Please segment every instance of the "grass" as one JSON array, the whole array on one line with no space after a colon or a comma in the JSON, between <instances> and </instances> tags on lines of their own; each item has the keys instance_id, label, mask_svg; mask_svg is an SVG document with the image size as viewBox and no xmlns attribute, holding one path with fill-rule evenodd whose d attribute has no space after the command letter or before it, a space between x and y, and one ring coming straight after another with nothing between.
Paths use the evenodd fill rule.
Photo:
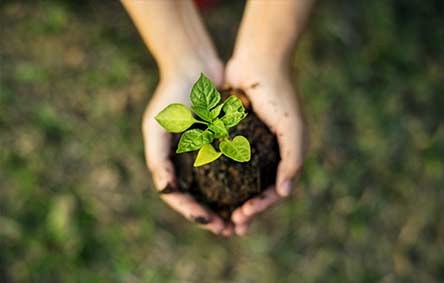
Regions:
<instances>
[{"instance_id":1,"label":"grass","mask_svg":"<svg viewBox=\"0 0 444 283\"><path fill-rule=\"evenodd\" d=\"M5 1L0 4L0 198L0 282L323 282L437 282L444 277L444 218L442 213L444 176L444 59L443 4L439 1L343 1L318 3L305 36L299 44L294 61L295 82L304 101L306 115L310 125L312 145L297 194L262 215L247 238L221 239L200 230L184 220L158 199L144 164L140 124L142 113L158 80L156 66L120 4L97 1ZM229 2L205 13L205 19L223 58L228 59L242 11L242 3Z\"/></svg>"}]
</instances>

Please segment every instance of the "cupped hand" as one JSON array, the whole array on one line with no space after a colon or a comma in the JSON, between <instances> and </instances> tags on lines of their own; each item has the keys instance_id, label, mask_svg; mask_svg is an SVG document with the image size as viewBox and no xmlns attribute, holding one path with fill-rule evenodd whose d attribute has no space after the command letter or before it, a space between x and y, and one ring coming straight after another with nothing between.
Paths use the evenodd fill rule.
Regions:
<instances>
[{"instance_id":1,"label":"cupped hand","mask_svg":"<svg viewBox=\"0 0 444 283\"><path fill-rule=\"evenodd\" d=\"M167 132L155 121L154 117L164 108L171 103L182 103L189 106L189 94L193 84L203 70L217 85L222 84L223 78L223 68L221 64L214 64L211 68L199 66L193 67L189 65L187 70L183 72L176 70L163 76L143 116L143 124L142 129L145 147L145 155L148 167L151 172L156 189L161 192L160 197L170 206L186 218L198 224L204 229L206 229L216 234L222 234L228 236L232 234L233 228L231 224L227 224L218 216L213 212L201 205L189 194L180 192L177 187L174 167L172 162L169 158L170 150L171 134Z\"/></svg>"},{"instance_id":2,"label":"cupped hand","mask_svg":"<svg viewBox=\"0 0 444 283\"><path fill-rule=\"evenodd\" d=\"M225 75L226 81L231 87L243 89L251 102L254 112L269 128L277 137L281 159L277 171L276 183L265 190L262 194L247 201L233 212L231 220L234 224L236 234L243 235L247 232L250 224L255 215L263 211L276 202L289 195L291 191L298 181L308 144L308 138L301 108L290 78L289 72L284 63L280 64L266 59L264 61L251 58L243 59L232 58L227 65Z\"/></svg>"}]
</instances>

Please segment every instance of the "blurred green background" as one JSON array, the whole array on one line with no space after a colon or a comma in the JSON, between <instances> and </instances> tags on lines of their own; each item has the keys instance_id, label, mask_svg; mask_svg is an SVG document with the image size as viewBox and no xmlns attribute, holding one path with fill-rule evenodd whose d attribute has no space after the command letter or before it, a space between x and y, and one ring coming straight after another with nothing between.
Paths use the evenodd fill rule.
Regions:
<instances>
[{"instance_id":1,"label":"blurred green background","mask_svg":"<svg viewBox=\"0 0 444 283\"><path fill-rule=\"evenodd\" d=\"M319 1L294 59L295 81L303 99L311 133L311 147L301 183L294 196L260 216L247 238L222 239L200 230L164 205L153 191L149 174L145 168L140 127L141 116L158 80L156 66L119 1L74 1L1 1L0 8L0 282L236 282L240 283L259 282L442 282L444 275L444 2L412 0L362 1ZM240 1L229 1L202 13L224 60L229 57L244 4Z\"/></svg>"}]
</instances>

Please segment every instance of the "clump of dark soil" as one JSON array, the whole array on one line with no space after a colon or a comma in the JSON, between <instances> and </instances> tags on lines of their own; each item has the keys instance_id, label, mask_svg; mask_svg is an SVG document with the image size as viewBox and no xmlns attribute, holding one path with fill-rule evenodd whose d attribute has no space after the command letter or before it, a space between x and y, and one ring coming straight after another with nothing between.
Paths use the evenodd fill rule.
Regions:
<instances>
[{"instance_id":1,"label":"clump of dark soil","mask_svg":"<svg viewBox=\"0 0 444 283\"><path fill-rule=\"evenodd\" d=\"M249 140L251 147L251 161L244 163L240 163L223 156L211 163L200 167L192 167L198 151L180 154L175 154L180 134L174 135L171 150L172 154L171 158L174 162L179 189L191 193L198 201L207 206L220 215L223 219L228 220L233 210L249 199L262 191L275 182L277 165L280 159L276 137L271 133L267 127L254 113L246 96L239 90L225 90L221 92L223 100L230 95L235 95L241 99L249 115L235 127L231 128L229 134L231 138L238 135L243 135ZM218 142L214 141L214 145L218 150Z\"/></svg>"}]
</instances>

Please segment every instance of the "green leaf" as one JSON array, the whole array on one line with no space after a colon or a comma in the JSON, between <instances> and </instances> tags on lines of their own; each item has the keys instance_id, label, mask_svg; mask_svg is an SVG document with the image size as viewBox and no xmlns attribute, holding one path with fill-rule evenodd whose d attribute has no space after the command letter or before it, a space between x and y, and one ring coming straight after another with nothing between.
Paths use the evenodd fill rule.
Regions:
<instances>
[{"instance_id":1,"label":"green leaf","mask_svg":"<svg viewBox=\"0 0 444 283\"><path fill-rule=\"evenodd\" d=\"M225 113L240 112L245 112L245 109L240 99L235 96L229 96L224 102L224 104L223 109Z\"/></svg>"},{"instance_id":2,"label":"green leaf","mask_svg":"<svg viewBox=\"0 0 444 283\"><path fill-rule=\"evenodd\" d=\"M203 145L211 143L213 140L213 135L211 132L207 131L203 131L199 129L192 129L183 133L179 141L178 147L176 151L176 153L180 153L192 151L196 150L202 147Z\"/></svg>"},{"instance_id":3,"label":"green leaf","mask_svg":"<svg viewBox=\"0 0 444 283\"><path fill-rule=\"evenodd\" d=\"M221 118L221 119L224 124L226 128L230 128L235 126L243 119L247 116L247 114L243 112L231 112L226 114Z\"/></svg>"},{"instance_id":4,"label":"green leaf","mask_svg":"<svg viewBox=\"0 0 444 283\"><path fill-rule=\"evenodd\" d=\"M227 137L228 135L228 131L224 124L222 120L218 119L217 119L208 125L208 129L214 132L214 137L216 138L220 138Z\"/></svg>"},{"instance_id":5,"label":"green leaf","mask_svg":"<svg viewBox=\"0 0 444 283\"><path fill-rule=\"evenodd\" d=\"M183 104L176 103L174 104L170 104L159 113L155 117L156 121L167 131L175 133L179 133L184 131L189 128L192 124L196 122L196 121L189 109Z\"/></svg>"},{"instance_id":6,"label":"green leaf","mask_svg":"<svg viewBox=\"0 0 444 283\"><path fill-rule=\"evenodd\" d=\"M251 156L251 152L250 145L247 139L243 136L236 136L231 142L229 141L222 141L219 146L219 148L224 155L236 161L241 162L246 162L250 160Z\"/></svg>"},{"instance_id":7,"label":"green leaf","mask_svg":"<svg viewBox=\"0 0 444 283\"><path fill-rule=\"evenodd\" d=\"M221 104L217 106L210 111L211 112L211 116L213 120L214 119L218 117L224 104Z\"/></svg>"},{"instance_id":8,"label":"green leaf","mask_svg":"<svg viewBox=\"0 0 444 283\"><path fill-rule=\"evenodd\" d=\"M195 105L191 106L191 110L195 113L202 119L206 121L211 122L213 119L210 110L209 111L206 107L198 106L193 106Z\"/></svg>"},{"instance_id":9,"label":"green leaf","mask_svg":"<svg viewBox=\"0 0 444 283\"><path fill-rule=\"evenodd\" d=\"M201 166L209 163L219 158L222 154L221 152L217 152L212 145L208 144L205 144L199 151L197 155L196 159L193 165L195 167Z\"/></svg>"},{"instance_id":10,"label":"green leaf","mask_svg":"<svg viewBox=\"0 0 444 283\"><path fill-rule=\"evenodd\" d=\"M225 100L223 108L225 114L221 119L226 127L229 128L236 126L240 121L246 117L245 108L244 108L240 99L235 96L231 96Z\"/></svg>"},{"instance_id":11,"label":"green leaf","mask_svg":"<svg viewBox=\"0 0 444 283\"><path fill-rule=\"evenodd\" d=\"M210 122L217 118L221 111L223 106L223 104L221 104L210 110L209 111L206 107L198 106L191 106L191 110L195 113L202 119L208 122Z\"/></svg>"},{"instance_id":12,"label":"green leaf","mask_svg":"<svg viewBox=\"0 0 444 283\"><path fill-rule=\"evenodd\" d=\"M213 83L202 73L197 82L193 86L191 92L190 98L194 106L199 106L210 110L218 104L221 98L220 94Z\"/></svg>"}]
</instances>

